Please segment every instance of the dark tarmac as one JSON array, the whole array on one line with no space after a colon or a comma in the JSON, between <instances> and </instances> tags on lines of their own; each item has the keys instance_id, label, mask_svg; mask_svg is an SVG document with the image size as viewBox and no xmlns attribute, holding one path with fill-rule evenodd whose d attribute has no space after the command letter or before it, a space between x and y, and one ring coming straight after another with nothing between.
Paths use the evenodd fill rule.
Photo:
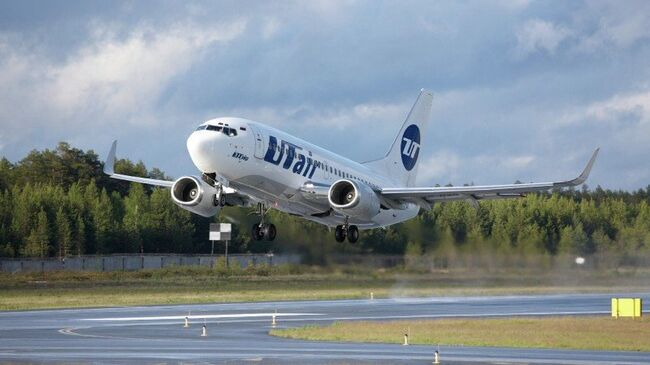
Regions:
<instances>
[{"instance_id":1,"label":"dark tarmac","mask_svg":"<svg viewBox=\"0 0 650 365\"><path fill-rule=\"evenodd\" d=\"M291 363L337 364L358 363L390 363L431 364L436 347L415 345L332 343L291 340L269 336L272 315L276 313L277 328L329 323L339 320L375 320L533 315L583 315L590 314L609 315L612 297L640 297L650 304L650 293L627 293L622 294L554 295L476 297L456 297L358 300L242 303L51 310L0 313L0 363L107 363L111 364L134 363L259 363L268 364ZM442 364L489 363L548 364L650 364L650 353L628 352L525 349L441 346L439 350ZM184 328L184 318L189 314L190 327ZM207 336L201 337L203 324L207 326ZM402 340L403 334L395 333L396 340Z\"/></svg>"}]
</instances>

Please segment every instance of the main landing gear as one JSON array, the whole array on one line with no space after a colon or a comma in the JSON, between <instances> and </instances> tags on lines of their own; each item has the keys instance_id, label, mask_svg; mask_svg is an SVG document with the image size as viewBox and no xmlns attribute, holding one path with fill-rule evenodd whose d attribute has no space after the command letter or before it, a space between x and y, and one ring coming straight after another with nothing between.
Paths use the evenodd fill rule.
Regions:
<instances>
[{"instance_id":1,"label":"main landing gear","mask_svg":"<svg viewBox=\"0 0 650 365\"><path fill-rule=\"evenodd\" d=\"M335 238L337 242L343 242L347 238L350 243L356 243L359 238L359 231L357 225L348 225L348 218L346 217L344 224L336 226L335 233Z\"/></svg>"},{"instance_id":2,"label":"main landing gear","mask_svg":"<svg viewBox=\"0 0 650 365\"><path fill-rule=\"evenodd\" d=\"M252 226L251 235L252 238L259 241L265 239L272 242L275 238L277 233L276 228L273 224L264 223L264 216L267 211L262 203L258 203L258 213L261 218L260 223L257 223Z\"/></svg>"}]
</instances>

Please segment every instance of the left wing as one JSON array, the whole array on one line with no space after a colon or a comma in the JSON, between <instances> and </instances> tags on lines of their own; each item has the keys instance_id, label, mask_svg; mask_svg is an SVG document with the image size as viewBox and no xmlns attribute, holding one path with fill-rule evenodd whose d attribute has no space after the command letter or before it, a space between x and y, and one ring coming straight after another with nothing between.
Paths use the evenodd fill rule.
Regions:
<instances>
[{"instance_id":1,"label":"left wing","mask_svg":"<svg viewBox=\"0 0 650 365\"><path fill-rule=\"evenodd\" d=\"M443 187L425 187L383 188L378 192L383 198L391 200L400 200L413 202L418 204L424 208L430 208L431 204L437 201L464 200L469 200L472 204L477 204L478 200L487 199L499 199L506 198L521 197L528 193L544 191L554 188L577 186L585 182L589 175L599 151L598 147L594 152L582 173L577 177L570 180L555 182L531 183L499 185L473 186Z\"/></svg>"}]
</instances>

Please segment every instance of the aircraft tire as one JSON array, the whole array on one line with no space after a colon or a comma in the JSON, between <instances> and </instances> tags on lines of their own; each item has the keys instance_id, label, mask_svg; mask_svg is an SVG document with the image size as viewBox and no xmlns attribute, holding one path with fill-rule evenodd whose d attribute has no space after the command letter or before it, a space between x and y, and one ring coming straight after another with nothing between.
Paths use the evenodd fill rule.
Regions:
<instances>
[{"instance_id":1,"label":"aircraft tire","mask_svg":"<svg viewBox=\"0 0 650 365\"><path fill-rule=\"evenodd\" d=\"M348 228L347 234L347 238L350 243L355 243L358 241L359 237L359 231L356 225L350 225Z\"/></svg>"},{"instance_id":2,"label":"aircraft tire","mask_svg":"<svg viewBox=\"0 0 650 365\"><path fill-rule=\"evenodd\" d=\"M337 242L342 242L344 241L346 237L346 233L342 225L337 225L335 231L335 238Z\"/></svg>"},{"instance_id":3,"label":"aircraft tire","mask_svg":"<svg viewBox=\"0 0 650 365\"><path fill-rule=\"evenodd\" d=\"M253 225L251 231L251 236L253 240L257 240L258 241L263 239L264 235L263 230L262 232L262 227L257 223Z\"/></svg>"},{"instance_id":4,"label":"aircraft tire","mask_svg":"<svg viewBox=\"0 0 650 365\"><path fill-rule=\"evenodd\" d=\"M270 225L266 225L265 234L266 238L268 241L272 241L275 239L277 231L275 225L273 224L268 224Z\"/></svg>"}]
</instances>

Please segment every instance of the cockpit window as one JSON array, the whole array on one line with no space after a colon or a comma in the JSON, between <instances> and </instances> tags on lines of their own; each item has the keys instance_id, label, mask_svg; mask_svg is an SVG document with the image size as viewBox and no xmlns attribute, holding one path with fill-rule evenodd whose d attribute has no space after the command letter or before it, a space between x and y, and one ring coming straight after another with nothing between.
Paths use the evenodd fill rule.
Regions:
<instances>
[{"instance_id":1,"label":"cockpit window","mask_svg":"<svg viewBox=\"0 0 650 365\"><path fill-rule=\"evenodd\" d=\"M237 136L237 130L234 128L224 127L223 129L223 133L228 136L233 137L233 136Z\"/></svg>"},{"instance_id":2,"label":"cockpit window","mask_svg":"<svg viewBox=\"0 0 650 365\"><path fill-rule=\"evenodd\" d=\"M237 136L238 132L237 132L236 128L232 128L227 126L213 125L201 125L195 130L206 130L220 132L226 135L227 136L232 137Z\"/></svg>"}]
</instances>

